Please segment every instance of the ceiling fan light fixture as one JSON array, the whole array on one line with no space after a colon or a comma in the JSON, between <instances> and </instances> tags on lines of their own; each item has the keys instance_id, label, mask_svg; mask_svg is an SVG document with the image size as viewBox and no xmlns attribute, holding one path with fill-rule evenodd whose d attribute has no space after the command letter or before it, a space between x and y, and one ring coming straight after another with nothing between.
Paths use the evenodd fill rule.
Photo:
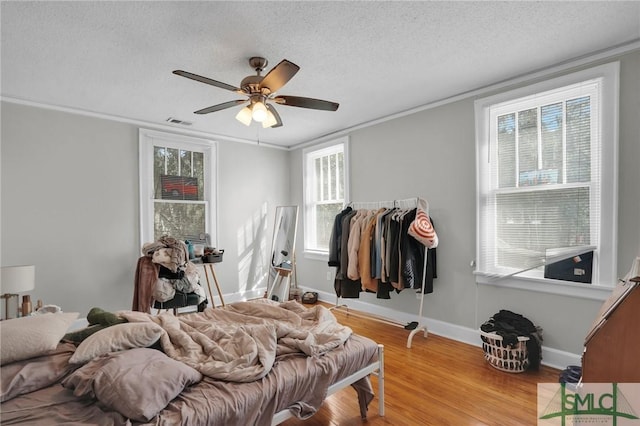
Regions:
<instances>
[{"instance_id":1,"label":"ceiling fan light fixture","mask_svg":"<svg viewBox=\"0 0 640 426\"><path fill-rule=\"evenodd\" d=\"M267 110L267 114L266 118L262 123L263 128L267 128L271 127L276 124L277 124L277 120L274 114L269 110Z\"/></svg>"},{"instance_id":2,"label":"ceiling fan light fixture","mask_svg":"<svg viewBox=\"0 0 640 426\"><path fill-rule=\"evenodd\" d=\"M251 124L252 116L252 110L248 107L243 107L236 116L235 118L239 121L246 126L248 126Z\"/></svg>"},{"instance_id":3,"label":"ceiling fan light fixture","mask_svg":"<svg viewBox=\"0 0 640 426\"><path fill-rule=\"evenodd\" d=\"M259 101L253 104L252 109L252 118L257 122L262 122L267 118L268 112L263 102Z\"/></svg>"},{"instance_id":4,"label":"ceiling fan light fixture","mask_svg":"<svg viewBox=\"0 0 640 426\"><path fill-rule=\"evenodd\" d=\"M299 70L299 66L285 59L272 68L265 76L261 75L268 62L264 57L252 57L249 61L251 67L255 69L256 75L247 76L241 82L240 87L233 86L213 79L181 70L174 70L173 74L230 91L245 97L245 99L238 99L225 102L197 110L193 114L206 114L231 108L243 104L247 105L234 117L246 126L250 126L252 121L262 123L264 128L277 128L283 125L280 117L274 106L275 104L310 109L330 111L337 111L339 103L317 99L294 96L275 95Z\"/></svg>"}]
</instances>

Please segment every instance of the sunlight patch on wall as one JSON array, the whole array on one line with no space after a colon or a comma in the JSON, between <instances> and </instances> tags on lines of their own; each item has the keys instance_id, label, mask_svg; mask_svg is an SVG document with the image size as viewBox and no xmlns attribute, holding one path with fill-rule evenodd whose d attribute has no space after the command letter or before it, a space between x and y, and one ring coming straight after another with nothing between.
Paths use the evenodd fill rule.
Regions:
<instances>
[{"instance_id":1,"label":"sunlight patch on wall","mask_svg":"<svg viewBox=\"0 0 640 426\"><path fill-rule=\"evenodd\" d=\"M267 252L267 203L265 202L246 219L244 223L237 231L238 263L238 274L239 290L241 293L261 287L266 287L267 265L268 265Z\"/></svg>"}]
</instances>

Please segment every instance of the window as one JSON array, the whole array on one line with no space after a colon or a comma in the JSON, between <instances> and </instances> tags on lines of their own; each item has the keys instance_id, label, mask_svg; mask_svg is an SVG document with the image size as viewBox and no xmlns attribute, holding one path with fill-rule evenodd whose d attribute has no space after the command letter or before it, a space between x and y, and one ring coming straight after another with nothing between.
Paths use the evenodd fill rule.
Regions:
<instances>
[{"instance_id":1,"label":"window","mask_svg":"<svg viewBox=\"0 0 640 426\"><path fill-rule=\"evenodd\" d=\"M147 242L155 241L166 234L181 240L199 237L204 234L209 234L211 243L215 242L215 182L213 178L215 144L205 140L146 130L141 130L139 135L140 151L140 183L141 245Z\"/></svg>"},{"instance_id":2,"label":"window","mask_svg":"<svg viewBox=\"0 0 640 426\"><path fill-rule=\"evenodd\" d=\"M544 280L544 263L550 259L559 260L554 253L590 249L594 250L592 283L597 286L615 286L615 248L617 124L617 89L618 63L594 68L476 101L477 157L478 184L477 195L477 238L478 282L495 283L513 275L529 278L527 289L543 283L557 285L560 281Z\"/></svg>"},{"instance_id":3,"label":"window","mask_svg":"<svg viewBox=\"0 0 640 426\"><path fill-rule=\"evenodd\" d=\"M305 234L305 253L328 254L329 242L335 217L342 209L348 196L347 175L348 162L347 153L348 139L345 137L325 144L304 150L303 155L304 196Z\"/></svg>"}]
</instances>

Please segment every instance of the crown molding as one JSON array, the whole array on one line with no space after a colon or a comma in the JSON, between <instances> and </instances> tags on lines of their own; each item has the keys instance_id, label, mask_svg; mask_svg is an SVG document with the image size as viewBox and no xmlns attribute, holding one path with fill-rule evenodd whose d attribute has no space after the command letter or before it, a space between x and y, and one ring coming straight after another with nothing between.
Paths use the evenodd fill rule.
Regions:
<instances>
[{"instance_id":1,"label":"crown molding","mask_svg":"<svg viewBox=\"0 0 640 426\"><path fill-rule=\"evenodd\" d=\"M0 101L39 108L96 118L119 122L141 127L148 129L161 130L187 136L191 136L214 140L248 144L269 148L283 150L290 150L290 147L284 147L268 143L260 142L213 133L179 128L169 125L161 124L118 116L56 105L37 102L6 96L0 96Z\"/></svg>"},{"instance_id":2,"label":"crown molding","mask_svg":"<svg viewBox=\"0 0 640 426\"><path fill-rule=\"evenodd\" d=\"M410 109L369 121L307 141L285 147L277 145L207 132L183 129L172 126L79 109L50 104L42 103L6 96L0 96L1 101L53 110L97 118L126 123L147 128L161 130L191 136L203 137L215 140L249 144L270 148L290 151L315 145L340 137L348 135L355 131L426 110L431 109L465 99L483 95L487 93L549 76L600 61L611 59L629 53L640 50L640 38L632 41L568 60L555 65L537 70L505 80L464 92Z\"/></svg>"},{"instance_id":3,"label":"crown molding","mask_svg":"<svg viewBox=\"0 0 640 426\"><path fill-rule=\"evenodd\" d=\"M485 95L490 92L548 77L558 73L567 72L573 69L601 61L607 60L640 50L640 38L635 40L575 58L547 67L491 84L435 101L397 113L362 123L318 138L291 146L290 149L301 149L328 141L351 133L355 131L426 110L466 99Z\"/></svg>"}]
</instances>

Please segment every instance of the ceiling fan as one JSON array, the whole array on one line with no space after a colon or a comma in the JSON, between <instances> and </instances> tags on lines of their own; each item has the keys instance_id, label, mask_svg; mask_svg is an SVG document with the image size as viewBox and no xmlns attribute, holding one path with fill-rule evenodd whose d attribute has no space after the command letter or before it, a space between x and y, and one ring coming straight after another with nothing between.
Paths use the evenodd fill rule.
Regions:
<instances>
[{"instance_id":1,"label":"ceiling fan","mask_svg":"<svg viewBox=\"0 0 640 426\"><path fill-rule=\"evenodd\" d=\"M240 94L248 98L230 101L204 108L194 112L196 114L205 114L230 108L244 103L248 104L235 116L239 121L248 126L254 120L261 123L264 128L274 128L282 126L282 121L273 104L329 111L335 111L340 107L338 103L311 98L294 96L279 95L275 93L288 82L300 69L297 65L284 59L264 76L260 75L268 63L267 59L260 57L250 57L249 62L250 66L255 69L256 75L247 76L241 82L239 87L234 86L182 70L173 70L174 74Z\"/></svg>"}]
</instances>

